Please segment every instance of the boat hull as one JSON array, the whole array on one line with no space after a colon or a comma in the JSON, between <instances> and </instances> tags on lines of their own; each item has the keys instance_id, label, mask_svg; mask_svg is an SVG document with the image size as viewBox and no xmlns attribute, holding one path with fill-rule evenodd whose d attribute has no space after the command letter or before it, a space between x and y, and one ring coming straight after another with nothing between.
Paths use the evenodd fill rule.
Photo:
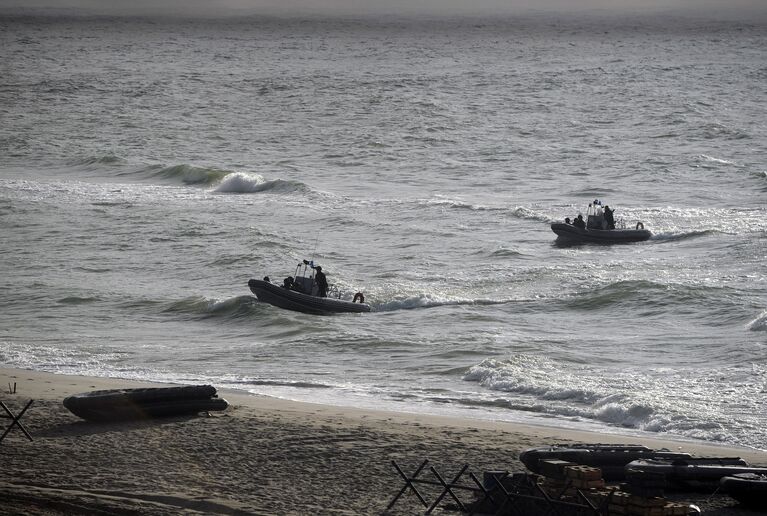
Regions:
<instances>
[{"instance_id":1,"label":"boat hull","mask_svg":"<svg viewBox=\"0 0 767 516\"><path fill-rule=\"evenodd\" d=\"M520 455L520 459L527 468L536 473L541 473L541 462L545 460L562 460L588 466L601 468L604 480L623 480L625 476L625 466L631 462L641 458L662 457L684 459L690 458L689 454L664 450L654 450L641 445L623 444L614 445L602 444L557 444L555 445L533 448L523 451Z\"/></svg>"},{"instance_id":2,"label":"boat hull","mask_svg":"<svg viewBox=\"0 0 767 516\"><path fill-rule=\"evenodd\" d=\"M64 406L74 414L86 420L103 422L187 415L195 414L200 412L227 409L228 401L216 396L216 389L209 385L160 388L121 389L94 391L75 395L65 398L63 402Z\"/></svg>"},{"instance_id":3,"label":"boat hull","mask_svg":"<svg viewBox=\"0 0 767 516\"><path fill-rule=\"evenodd\" d=\"M702 489L707 490L719 484L722 478L740 474L748 473L760 475L767 475L767 468L749 466L746 462L739 458L701 458L699 459L675 460L637 460L626 465L626 469L649 474L664 475L666 481L669 486L683 490L695 490Z\"/></svg>"},{"instance_id":4,"label":"boat hull","mask_svg":"<svg viewBox=\"0 0 767 516\"><path fill-rule=\"evenodd\" d=\"M247 283L250 289L260 301L282 308L305 313L321 315L340 313L361 313L370 312L370 305L363 303L359 303L338 299L314 296L292 290L261 280L252 279Z\"/></svg>"},{"instance_id":5,"label":"boat hull","mask_svg":"<svg viewBox=\"0 0 767 516\"><path fill-rule=\"evenodd\" d=\"M613 243L624 243L644 241L650 238L652 234L649 230L641 229L614 229L610 230L588 229L584 229L565 223L551 223L551 230L557 235L558 239L570 242Z\"/></svg>"},{"instance_id":6,"label":"boat hull","mask_svg":"<svg viewBox=\"0 0 767 516\"><path fill-rule=\"evenodd\" d=\"M767 475L750 473L746 473L723 477L720 481L720 486L724 492L744 505L750 508L762 511L767 511Z\"/></svg>"}]
</instances>

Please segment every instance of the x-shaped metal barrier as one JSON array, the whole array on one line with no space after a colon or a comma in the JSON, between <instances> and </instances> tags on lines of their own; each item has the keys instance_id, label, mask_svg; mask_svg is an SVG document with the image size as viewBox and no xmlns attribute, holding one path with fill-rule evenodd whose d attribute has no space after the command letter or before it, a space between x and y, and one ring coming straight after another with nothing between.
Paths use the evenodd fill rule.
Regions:
<instances>
[{"instance_id":1,"label":"x-shaped metal barrier","mask_svg":"<svg viewBox=\"0 0 767 516\"><path fill-rule=\"evenodd\" d=\"M0 401L0 405L8 415L0 415L3 418L10 418L12 421L0 437L0 442L2 442L12 429L16 426L25 434L29 441L33 441L32 437L20 421L21 418L32 404L34 400L30 400L17 416L5 405L5 403Z\"/></svg>"},{"instance_id":2,"label":"x-shaped metal barrier","mask_svg":"<svg viewBox=\"0 0 767 516\"><path fill-rule=\"evenodd\" d=\"M535 507L535 514L543 516L563 516L575 514L581 515L588 514L595 516L605 515L606 505L597 508L580 490L577 490L579 503L560 499L565 490L557 496L552 497L536 482L531 480L526 474L515 475L509 479L509 472L490 472L491 487L487 487L470 471L468 475L475 485L466 485L457 483L469 468L468 464L463 466L450 482L446 482L440 474L433 466L428 468L437 481L419 477L429 463L425 459L409 477L396 462L392 460L392 465L405 483L385 509L384 514L388 512L406 491L410 490L426 509L425 514L431 514L448 494L462 513L473 515L476 510L487 511L487 501L495 514L527 516L531 513L531 507ZM430 505L416 485L442 488L440 493ZM471 492L476 500L467 506L458 496L458 491Z\"/></svg>"}]
</instances>

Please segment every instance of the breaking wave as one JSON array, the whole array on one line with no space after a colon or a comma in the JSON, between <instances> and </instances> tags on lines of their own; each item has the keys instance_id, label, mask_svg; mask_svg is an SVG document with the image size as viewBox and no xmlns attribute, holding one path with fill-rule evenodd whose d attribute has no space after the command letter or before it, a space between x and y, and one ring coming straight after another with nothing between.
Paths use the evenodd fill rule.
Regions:
<instances>
[{"instance_id":1,"label":"breaking wave","mask_svg":"<svg viewBox=\"0 0 767 516\"><path fill-rule=\"evenodd\" d=\"M242 173L238 172L227 175L219 185L215 189L216 192L223 193L246 193L269 192L285 193L300 192L304 192L309 190L307 185L299 181L294 181L278 179L272 180L266 180L261 175Z\"/></svg>"},{"instance_id":2,"label":"breaking wave","mask_svg":"<svg viewBox=\"0 0 767 516\"><path fill-rule=\"evenodd\" d=\"M205 185L207 186L221 182L224 178L233 172L219 169L192 166L190 165L182 164L161 168L157 171L156 167L150 167L155 170L150 174L152 178L178 182L189 185Z\"/></svg>"},{"instance_id":3,"label":"breaking wave","mask_svg":"<svg viewBox=\"0 0 767 516\"><path fill-rule=\"evenodd\" d=\"M153 181L158 181L174 184L179 184L212 188L214 192L223 193L246 193L269 192L287 193L308 191L309 187L305 183L298 181L278 179L268 180L258 173L236 172L230 170L206 167L199 167L186 164L180 164L171 166L163 166L155 165L134 170L121 172L118 176L136 176Z\"/></svg>"},{"instance_id":4,"label":"breaking wave","mask_svg":"<svg viewBox=\"0 0 767 516\"><path fill-rule=\"evenodd\" d=\"M690 395L683 403L667 397L654 378L654 371L622 371L611 374L612 381L606 383L601 372L581 368L576 372L543 357L528 355L515 355L506 360L487 359L469 369L462 380L478 383L489 390L505 393L506 409L566 418L595 421L613 426L649 432L665 432L708 441L737 443L748 446L755 445L751 435L761 424L758 417L751 417L746 413L735 427L729 424L729 416L718 408L720 393L715 380L726 374L743 374L730 371L698 371L692 376L683 370L679 371L677 387L686 387ZM750 373L751 381L758 385L763 379L763 372L755 370ZM497 395L492 405L504 407ZM706 379L711 380L711 388L707 389Z\"/></svg>"},{"instance_id":5,"label":"breaking wave","mask_svg":"<svg viewBox=\"0 0 767 516\"><path fill-rule=\"evenodd\" d=\"M527 220L549 223L560 222L561 220L550 216L544 213L538 212L526 207L517 207L512 210L512 215L517 218Z\"/></svg>"}]
</instances>

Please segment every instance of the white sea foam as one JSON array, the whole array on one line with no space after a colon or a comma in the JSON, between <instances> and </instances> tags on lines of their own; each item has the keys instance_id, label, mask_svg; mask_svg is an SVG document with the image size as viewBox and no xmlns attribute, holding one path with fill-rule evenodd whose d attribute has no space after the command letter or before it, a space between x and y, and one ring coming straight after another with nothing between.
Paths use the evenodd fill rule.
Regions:
<instances>
[{"instance_id":1,"label":"white sea foam","mask_svg":"<svg viewBox=\"0 0 767 516\"><path fill-rule=\"evenodd\" d=\"M297 181L288 181L280 179L267 180L262 176L258 174L246 173L239 172L226 175L219 185L214 188L214 191L220 193L247 193L270 192L289 193L307 190L306 185Z\"/></svg>"},{"instance_id":2,"label":"white sea foam","mask_svg":"<svg viewBox=\"0 0 767 516\"><path fill-rule=\"evenodd\" d=\"M224 177L220 184L215 187L214 191L222 193L252 193L262 191L269 188L271 183L266 181L264 177L258 174L238 173L229 174Z\"/></svg>"},{"instance_id":3,"label":"white sea foam","mask_svg":"<svg viewBox=\"0 0 767 516\"><path fill-rule=\"evenodd\" d=\"M483 305L502 304L509 301L485 299L476 299L453 296L449 296L424 293L410 296L398 296L394 299L387 301L375 303L374 306L377 311L407 310L421 308L430 308L443 306L462 305Z\"/></svg>"},{"instance_id":4,"label":"white sea foam","mask_svg":"<svg viewBox=\"0 0 767 516\"><path fill-rule=\"evenodd\" d=\"M700 156L702 159L706 161L720 164L731 165L735 164L735 162L729 160L713 157L704 154Z\"/></svg>"}]
</instances>

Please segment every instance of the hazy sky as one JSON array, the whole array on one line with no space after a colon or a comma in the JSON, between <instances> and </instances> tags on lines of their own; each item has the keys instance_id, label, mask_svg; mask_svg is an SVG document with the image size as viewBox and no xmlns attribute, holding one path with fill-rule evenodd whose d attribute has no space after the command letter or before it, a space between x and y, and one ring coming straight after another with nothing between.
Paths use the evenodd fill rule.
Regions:
<instances>
[{"instance_id":1,"label":"hazy sky","mask_svg":"<svg viewBox=\"0 0 767 516\"><path fill-rule=\"evenodd\" d=\"M479 15L523 13L533 11L553 11L561 14L586 10L597 10L616 13L666 13L717 16L729 19L743 17L750 20L753 16L767 17L767 0L0 0L0 8L22 9L35 8L76 9L92 13L115 14L145 14L217 16L225 16L241 14L340 14L353 15L376 14L475 14Z\"/></svg>"}]
</instances>

